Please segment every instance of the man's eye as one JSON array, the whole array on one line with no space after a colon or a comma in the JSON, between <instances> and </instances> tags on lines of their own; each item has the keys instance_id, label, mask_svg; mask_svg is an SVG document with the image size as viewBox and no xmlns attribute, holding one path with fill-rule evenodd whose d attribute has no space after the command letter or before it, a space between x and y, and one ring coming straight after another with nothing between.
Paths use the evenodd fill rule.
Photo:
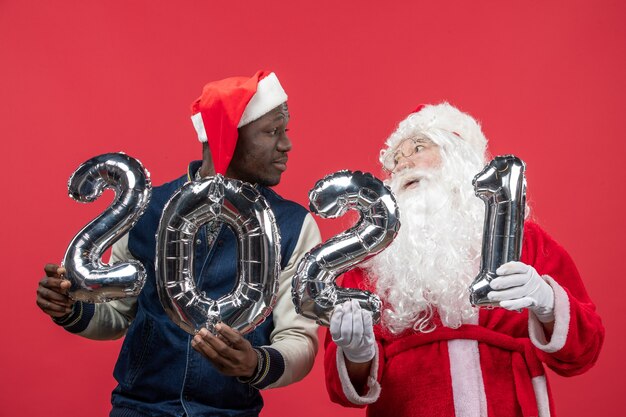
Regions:
<instances>
[{"instance_id":1,"label":"man's eye","mask_svg":"<svg viewBox=\"0 0 626 417\"><path fill-rule=\"evenodd\" d=\"M280 127L278 127L268 131L266 132L271 136L275 136L279 134L282 134L289 131L289 129L284 129Z\"/></svg>"},{"instance_id":2,"label":"man's eye","mask_svg":"<svg viewBox=\"0 0 626 417\"><path fill-rule=\"evenodd\" d=\"M413 152L418 153L424 149L424 146L422 145L416 145L415 147L415 151Z\"/></svg>"}]
</instances>

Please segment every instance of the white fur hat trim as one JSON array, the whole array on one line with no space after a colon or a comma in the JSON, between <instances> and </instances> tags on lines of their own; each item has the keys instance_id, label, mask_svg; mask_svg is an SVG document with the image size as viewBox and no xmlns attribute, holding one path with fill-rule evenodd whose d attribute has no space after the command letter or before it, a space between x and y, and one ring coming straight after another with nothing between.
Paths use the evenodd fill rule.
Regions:
<instances>
[{"instance_id":1,"label":"white fur hat trim","mask_svg":"<svg viewBox=\"0 0 626 417\"><path fill-rule=\"evenodd\" d=\"M389 136L385 143L387 148L381 152L381 159L388 150L393 148L406 138L422 134L428 135L428 132L434 129L440 129L454 134L466 141L478 152L482 155L485 153L487 146L487 140L482 131L479 123L471 116L463 112L446 102L434 105L426 105L400 122L396 131Z\"/></svg>"}]
</instances>

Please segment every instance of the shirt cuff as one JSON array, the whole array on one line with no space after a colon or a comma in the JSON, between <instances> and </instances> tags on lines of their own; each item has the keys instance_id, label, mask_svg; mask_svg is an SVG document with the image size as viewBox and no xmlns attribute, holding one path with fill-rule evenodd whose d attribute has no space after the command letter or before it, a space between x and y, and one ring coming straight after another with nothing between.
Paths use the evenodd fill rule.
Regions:
<instances>
[{"instance_id":1,"label":"shirt cuff","mask_svg":"<svg viewBox=\"0 0 626 417\"><path fill-rule=\"evenodd\" d=\"M86 329L95 312L95 304L91 303L86 303L78 301L72 305L72 310L68 315L61 317L52 319L56 324L61 326L70 333L79 333Z\"/></svg>"},{"instance_id":2,"label":"shirt cuff","mask_svg":"<svg viewBox=\"0 0 626 417\"><path fill-rule=\"evenodd\" d=\"M256 372L249 378L238 378L239 381L243 383L247 383L258 389L263 389L275 382L283 375L285 367L284 359L280 353L275 348L267 347L255 347L254 350L256 351L258 360Z\"/></svg>"}]
</instances>

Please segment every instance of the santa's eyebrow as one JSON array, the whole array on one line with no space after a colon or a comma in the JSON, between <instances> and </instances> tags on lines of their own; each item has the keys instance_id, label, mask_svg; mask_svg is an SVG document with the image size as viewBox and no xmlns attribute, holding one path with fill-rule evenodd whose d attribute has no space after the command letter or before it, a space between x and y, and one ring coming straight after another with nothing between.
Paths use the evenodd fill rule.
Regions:
<instances>
[{"instance_id":1,"label":"santa's eyebrow","mask_svg":"<svg viewBox=\"0 0 626 417\"><path fill-rule=\"evenodd\" d=\"M419 138L408 138L401 141L392 151L394 154L398 152L400 150L400 146L404 143L410 141L411 141L416 144L428 144L433 142L426 138L422 138L418 137Z\"/></svg>"}]
</instances>

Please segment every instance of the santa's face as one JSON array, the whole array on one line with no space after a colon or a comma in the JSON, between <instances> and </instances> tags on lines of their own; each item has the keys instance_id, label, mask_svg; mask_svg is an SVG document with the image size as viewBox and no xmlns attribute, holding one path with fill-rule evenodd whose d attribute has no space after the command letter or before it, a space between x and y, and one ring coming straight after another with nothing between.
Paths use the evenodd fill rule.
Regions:
<instances>
[{"instance_id":1,"label":"santa's face","mask_svg":"<svg viewBox=\"0 0 626 417\"><path fill-rule=\"evenodd\" d=\"M415 222L416 217L424 219L425 212L421 209L418 213L413 210L419 205L423 210L440 206L437 202L448 197L450 189L449 184L444 179L442 173L444 166L441 147L428 138L422 137L412 137L402 141L393 149L388 151L384 160L385 168L390 174L390 178L387 182L397 198L402 211L411 207L411 216L403 221ZM393 165L392 169L387 168Z\"/></svg>"},{"instance_id":2,"label":"santa's face","mask_svg":"<svg viewBox=\"0 0 626 417\"><path fill-rule=\"evenodd\" d=\"M442 162L440 147L427 138L418 136L409 138L403 140L393 149L388 151L384 159L384 167L392 176L399 175L404 171L411 170L416 172L421 171L430 171L434 170L440 166ZM408 175L405 182L402 185L402 189L409 189L417 187L421 178L414 175Z\"/></svg>"}]
</instances>

